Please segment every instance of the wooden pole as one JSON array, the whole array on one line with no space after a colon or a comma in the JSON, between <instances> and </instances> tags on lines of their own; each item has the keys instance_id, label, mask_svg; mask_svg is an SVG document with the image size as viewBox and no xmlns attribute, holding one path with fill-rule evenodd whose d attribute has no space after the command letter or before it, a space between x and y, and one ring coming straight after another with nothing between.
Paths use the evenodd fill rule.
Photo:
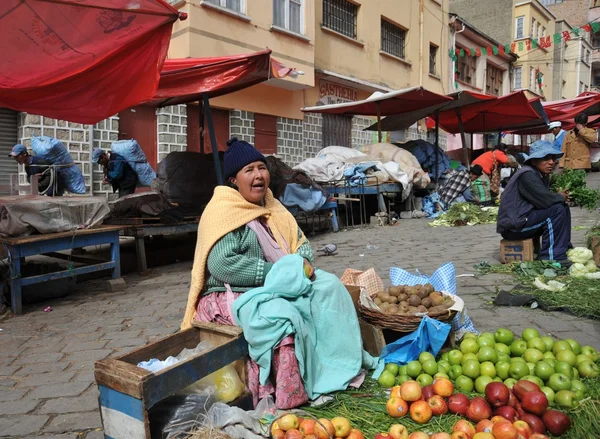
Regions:
<instances>
[{"instance_id":1,"label":"wooden pole","mask_svg":"<svg viewBox=\"0 0 600 439\"><path fill-rule=\"evenodd\" d=\"M465 162L465 166L466 166L469 171L470 169L470 164L467 147L463 123L462 124L462 119L461 114L459 109L457 109L456 112L459 127L462 146L463 152L463 158Z\"/></svg>"},{"instance_id":2,"label":"wooden pole","mask_svg":"<svg viewBox=\"0 0 600 439\"><path fill-rule=\"evenodd\" d=\"M216 172L218 185L224 185L223 177L218 152L218 147L214 130L212 115L210 107L209 99L207 94L203 94L204 109L206 113L206 120L208 127L211 142L214 161L215 170Z\"/></svg>"},{"instance_id":3,"label":"wooden pole","mask_svg":"<svg viewBox=\"0 0 600 439\"><path fill-rule=\"evenodd\" d=\"M438 183L439 177L439 111L436 111L434 116L435 120L435 162L434 166L435 178L436 185Z\"/></svg>"}]
</instances>

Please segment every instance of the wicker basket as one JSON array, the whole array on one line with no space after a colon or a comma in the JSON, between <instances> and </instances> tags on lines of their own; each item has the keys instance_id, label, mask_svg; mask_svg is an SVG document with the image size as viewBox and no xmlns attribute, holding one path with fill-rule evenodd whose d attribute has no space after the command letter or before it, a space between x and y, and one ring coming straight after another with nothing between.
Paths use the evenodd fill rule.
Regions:
<instances>
[{"instance_id":1,"label":"wicker basket","mask_svg":"<svg viewBox=\"0 0 600 439\"><path fill-rule=\"evenodd\" d=\"M422 320L422 316L408 315L387 314L371 309L364 307L359 301L359 309L364 319L371 324L382 328L400 332L413 332L418 328ZM443 312L426 314L431 318L435 319L439 321L449 323L456 315L458 311L449 309Z\"/></svg>"}]
</instances>

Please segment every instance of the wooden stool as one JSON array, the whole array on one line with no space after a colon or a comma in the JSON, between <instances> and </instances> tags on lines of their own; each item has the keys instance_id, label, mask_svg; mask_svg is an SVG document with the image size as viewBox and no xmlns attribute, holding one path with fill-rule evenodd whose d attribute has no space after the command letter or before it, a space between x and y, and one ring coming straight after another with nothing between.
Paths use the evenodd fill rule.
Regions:
<instances>
[{"instance_id":1,"label":"wooden stool","mask_svg":"<svg viewBox=\"0 0 600 439\"><path fill-rule=\"evenodd\" d=\"M520 240L517 241L501 240L500 247L500 262L504 264L505 263L519 261L519 262L534 261L534 250L537 249L539 253L539 238L533 238L532 239ZM537 241L537 247L533 240Z\"/></svg>"}]
</instances>

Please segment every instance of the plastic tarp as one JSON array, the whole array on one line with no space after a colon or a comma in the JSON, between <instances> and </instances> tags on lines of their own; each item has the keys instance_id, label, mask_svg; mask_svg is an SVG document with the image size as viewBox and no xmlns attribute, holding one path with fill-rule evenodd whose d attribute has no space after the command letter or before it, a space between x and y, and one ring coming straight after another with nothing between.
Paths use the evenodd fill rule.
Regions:
<instances>
[{"instance_id":1,"label":"plastic tarp","mask_svg":"<svg viewBox=\"0 0 600 439\"><path fill-rule=\"evenodd\" d=\"M152 181L156 178L156 174L149 163L143 151L135 139L131 139L129 140L121 140L112 143L111 150L112 151L122 156L130 165L136 173L138 178L138 186L149 187Z\"/></svg>"},{"instance_id":2,"label":"plastic tarp","mask_svg":"<svg viewBox=\"0 0 600 439\"><path fill-rule=\"evenodd\" d=\"M35 137L31 140L31 145L32 149L37 156L48 161L57 166L57 170L61 177L67 191L77 194L85 194L86 191L85 180L80 168L75 164L69 152L61 142L54 138L43 136Z\"/></svg>"},{"instance_id":3,"label":"plastic tarp","mask_svg":"<svg viewBox=\"0 0 600 439\"><path fill-rule=\"evenodd\" d=\"M78 123L92 124L152 98L156 91L171 35L172 25L179 16L178 11L162 0L1 0L0 5L0 106Z\"/></svg>"},{"instance_id":4,"label":"plastic tarp","mask_svg":"<svg viewBox=\"0 0 600 439\"><path fill-rule=\"evenodd\" d=\"M158 90L149 104L157 106L165 106L197 101L206 93L210 98L234 92L268 80L272 78L280 79L289 76L293 77L297 74L295 69L286 67L280 62L271 57L271 50L267 49L256 53L222 57L175 59L166 59L161 74Z\"/></svg>"}]
</instances>

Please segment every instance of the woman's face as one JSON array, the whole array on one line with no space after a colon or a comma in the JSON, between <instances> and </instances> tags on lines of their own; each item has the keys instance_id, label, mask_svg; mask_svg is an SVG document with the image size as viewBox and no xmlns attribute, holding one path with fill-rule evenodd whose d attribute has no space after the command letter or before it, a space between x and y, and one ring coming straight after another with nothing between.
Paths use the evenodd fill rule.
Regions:
<instances>
[{"instance_id":1,"label":"woman's face","mask_svg":"<svg viewBox=\"0 0 600 439\"><path fill-rule=\"evenodd\" d=\"M270 175L266 165L261 161L257 161L247 165L238 172L231 180L232 183L236 185L241 195L249 202L255 204L261 204L261 203L265 196L270 183Z\"/></svg>"},{"instance_id":2,"label":"woman's face","mask_svg":"<svg viewBox=\"0 0 600 439\"><path fill-rule=\"evenodd\" d=\"M533 160L533 167L537 169L541 173L547 175L551 174L555 166L557 161L556 157L552 155L549 155L543 158Z\"/></svg>"}]
</instances>

